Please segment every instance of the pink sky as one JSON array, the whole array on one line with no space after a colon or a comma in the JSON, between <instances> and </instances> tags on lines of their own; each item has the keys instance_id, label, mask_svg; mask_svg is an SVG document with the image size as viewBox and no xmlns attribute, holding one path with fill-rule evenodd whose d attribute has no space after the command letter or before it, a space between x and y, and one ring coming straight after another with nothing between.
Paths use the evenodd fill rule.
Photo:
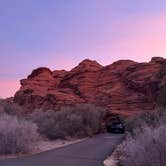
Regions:
<instances>
[{"instance_id":1,"label":"pink sky","mask_svg":"<svg viewBox=\"0 0 166 166\"><path fill-rule=\"evenodd\" d=\"M50 1L45 4L38 0L34 1L27 1L25 5L22 0L18 0L18 4L8 2L11 0L6 0L0 7L4 17L0 28L0 36L1 34L0 43L1 66L0 73L0 97L9 97L14 95L15 91L19 89L19 80L24 78L35 68L42 66L47 66L53 70L58 69L64 69L69 70L77 65L81 61L86 58L96 60L103 65L107 65L119 59L129 59L140 62L150 61L151 57L157 56L166 57L166 1L162 0L146 0L135 0L115 1L111 0L107 1L98 1L96 6L94 0L88 1L82 1L79 3L75 0L73 2L64 4L60 1ZM40 3L40 8L38 7Z\"/></svg>"},{"instance_id":2,"label":"pink sky","mask_svg":"<svg viewBox=\"0 0 166 166\"><path fill-rule=\"evenodd\" d=\"M0 98L4 98L13 96L13 95L19 88L20 87L19 80L1 80L0 83Z\"/></svg>"},{"instance_id":3,"label":"pink sky","mask_svg":"<svg viewBox=\"0 0 166 166\"><path fill-rule=\"evenodd\" d=\"M122 59L129 59L141 62L150 61L151 57L155 56L159 56L166 57L166 13L155 16L147 16L142 19L138 20L129 20L124 22L122 21L119 25L119 30L117 29L121 34L121 38L115 40L113 44L109 39L110 38L106 39L106 43L104 43L99 47L94 47L89 50L89 56L78 57L74 56L67 58L65 56L61 55L57 57L54 57L54 53L49 53L53 55L49 59L45 61L47 66L48 66L52 69L64 69L69 70L74 67L82 60L85 58L93 59L96 60L103 65L107 65L117 60ZM13 80L7 79L9 80L1 80L0 85L0 96L7 97L12 96L15 91L19 89L19 80ZM80 52L77 49L76 52ZM36 63L37 65L37 60Z\"/></svg>"}]
</instances>

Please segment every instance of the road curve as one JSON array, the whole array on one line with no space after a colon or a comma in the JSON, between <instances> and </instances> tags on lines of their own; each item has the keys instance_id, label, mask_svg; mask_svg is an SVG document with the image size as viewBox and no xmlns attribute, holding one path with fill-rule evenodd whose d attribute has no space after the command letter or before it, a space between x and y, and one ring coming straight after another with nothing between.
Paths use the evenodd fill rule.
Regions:
<instances>
[{"instance_id":1,"label":"road curve","mask_svg":"<svg viewBox=\"0 0 166 166\"><path fill-rule=\"evenodd\" d=\"M122 141L123 137L123 135L115 134L102 134L86 140L75 144L49 151L35 155L31 156L14 159L0 160L0 166L102 166L103 161L107 156L111 154L116 146Z\"/></svg>"}]
</instances>

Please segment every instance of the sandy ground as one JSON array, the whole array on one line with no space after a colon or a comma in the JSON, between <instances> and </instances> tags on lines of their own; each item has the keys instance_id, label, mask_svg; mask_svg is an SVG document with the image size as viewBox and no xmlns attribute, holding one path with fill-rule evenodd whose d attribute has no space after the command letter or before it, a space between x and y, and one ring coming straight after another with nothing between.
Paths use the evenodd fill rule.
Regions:
<instances>
[{"instance_id":1,"label":"sandy ground","mask_svg":"<svg viewBox=\"0 0 166 166\"><path fill-rule=\"evenodd\" d=\"M36 144L33 149L31 153L25 154L19 153L21 154L7 155L2 155L0 156L0 160L2 160L12 158L17 158L25 156L28 156L41 153L47 151L62 147L72 144L80 142L88 138L83 138L85 139L77 139L61 140L59 139L54 141L44 140L45 141L40 141L37 143Z\"/></svg>"}]
</instances>

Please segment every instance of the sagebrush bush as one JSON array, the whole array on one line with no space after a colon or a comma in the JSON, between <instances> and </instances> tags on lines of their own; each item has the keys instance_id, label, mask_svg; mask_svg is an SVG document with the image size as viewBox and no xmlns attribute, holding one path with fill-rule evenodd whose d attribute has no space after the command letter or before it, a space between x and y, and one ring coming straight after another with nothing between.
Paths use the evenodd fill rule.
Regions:
<instances>
[{"instance_id":1,"label":"sagebrush bush","mask_svg":"<svg viewBox=\"0 0 166 166\"><path fill-rule=\"evenodd\" d=\"M65 107L63 108L59 111L50 111L34 113L32 115L34 122L38 125L39 129L39 133L45 136L50 139L65 138L69 136L72 137L80 137L92 135L98 132L99 132L101 125L102 120L104 116L105 110L99 107L93 106L95 105L85 104L77 104L76 106L72 107Z\"/></svg>"},{"instance_id":2,"label":"sagebrush bush","mask_svg":"<svg viewBox=\"0 0 166 166\"><path fill-rule=\"evenodd\" d=\"M158 106L165 107L166 107L166 85L164 86L163 87L159 92L159 94L157 98L157 102Z\"/></svg>"},{"instance_id":3,"label":"sagebrush bush","mask_svg":"<svg viewBox=\"0 0 166 166\"><path fill-rule=\"evenodd\" d=\"M26 111L22 109L18 104L11 102L3 100L0 100L0 113L4 113L12 115L17 115L17 116L22 114L22 113Z\"/></svg>"},{"instance_id":4,"label":"sagebrush bush","mask_svg":"<svg viewBox=\"0 0 166 166\"><path fill-rule=\"evenodd\" d=\"M119 165L124 166L165 166L166 164L166 156L165 158L166 152L166 123L164 123L159 126L155 128L148 126L142 126L142 128L135 130L135 136L128 135L128 136L124 142L120 145L116 152L119 157L120 155L120 161Z\"/></svg>"},{"instance_id":5,"label":"sagebrush bush","mask_svg":"<svg viewBox=\"0 0 166 166\"><path fill-rule=\"evenodd\" d=\"M126 128L130 131L127 135L126 138L116 151L117 155L120 156L120 163L118 163L122 166L162 166L166 165L166 160L165 156L166 152L166 143L165 145L166 139L166 110L163 108L159 108L157 109L152 111L148 111L142 114L127 121Z\"/></svg>"},{"instance_id":6,"label":"sagebrush bush","mask_svg":"<svg viewBox=\"0 0 166 166\"><path fill-rule=\"evenodd\" d=\"M133 132L136 128L140 128L142 125L146 124L146 125L154 127L160 124L161 121L165 121L166 123L166 109L164 108L158 108L154 110L146 111L144 112L139 115L132 117L130 117L125 121L126 129L128 132Z\"/></svg>"},{"instance_id":7,"label":"sagebrush bush","mask_svg":"<svg viewBox=\"0 0 166 166\"><path fill-rule=\"evenodd\" d=\"M32 148L35 142L38 140L39 136L37 132L37 127L34 123L21 119L23 120L16 118L18 117L8 115L6 114L1 114L0 117L0 154L7 154L24 153L29 152Z\"/></svg>"}]
</instances>

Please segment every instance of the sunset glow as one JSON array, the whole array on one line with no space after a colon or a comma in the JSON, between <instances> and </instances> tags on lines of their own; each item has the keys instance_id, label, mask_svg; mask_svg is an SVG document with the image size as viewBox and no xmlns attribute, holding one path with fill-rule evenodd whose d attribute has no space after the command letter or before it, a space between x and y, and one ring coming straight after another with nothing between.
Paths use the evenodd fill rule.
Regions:
<instances>
[{"instance_id":1,"label":"sunset glow","mask_svg":"<svg viewBox=\"0 0 166 166\"><path fill-rule=\"evenodd\" d=\"M87 58L96 60L103 65L111 64L114 61L121 59L129 59L140 62L149 61L154 56L161 56L166 58L166 0L135 0L133 3L133 0L77 0L66 1L52 0L44 1L46 0L2 0L0 7L0 55L1 59L0 64L0 97L6 97L13 96L15 91L19 89L19 80L24 78L35 68L42 66L47 66L53 70L58 69L64 69L69 70L76 65L82 60Z\"/></svg>"}]
</instances>

